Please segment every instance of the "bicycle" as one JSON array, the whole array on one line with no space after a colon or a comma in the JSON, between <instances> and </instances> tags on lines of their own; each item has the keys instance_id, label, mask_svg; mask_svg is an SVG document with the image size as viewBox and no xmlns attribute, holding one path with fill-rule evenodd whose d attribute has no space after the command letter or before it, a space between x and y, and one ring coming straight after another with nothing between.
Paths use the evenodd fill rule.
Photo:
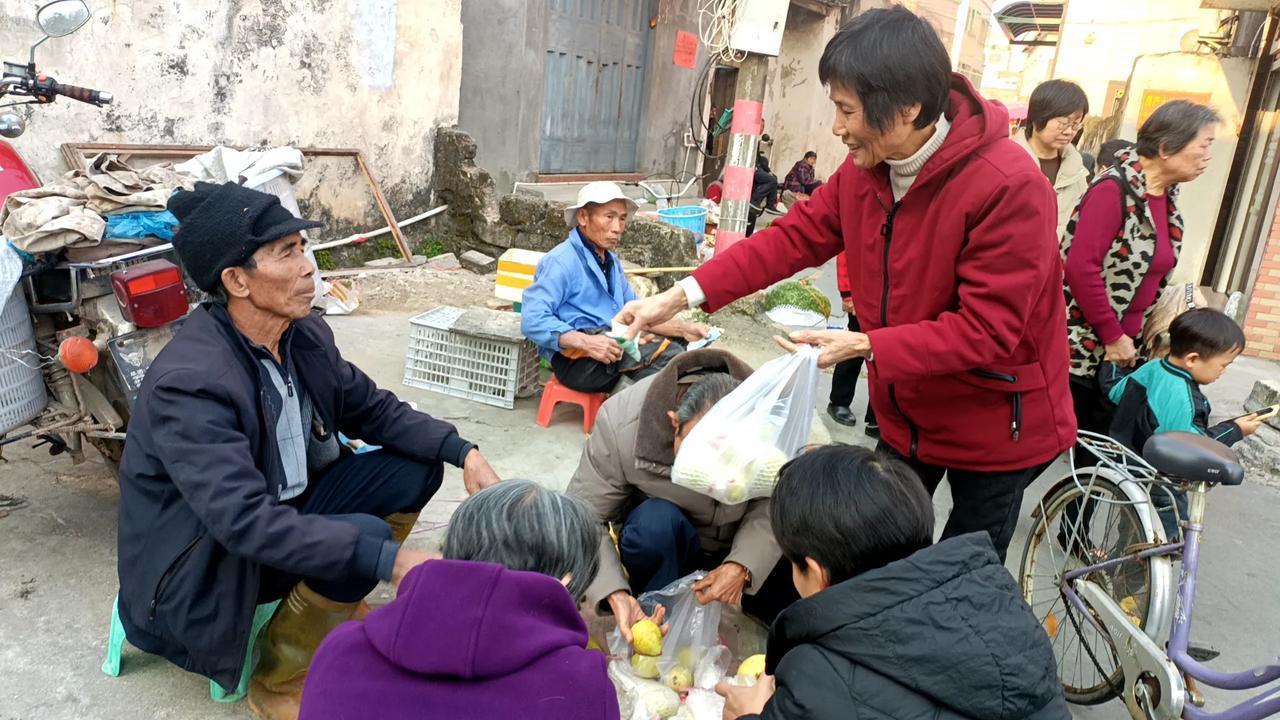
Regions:
<instances>
[{"instance_id":1,"label":"bicycle","mask_svg":"<svg viewBox=\"0 0 1280 720\"><path fill-rule=\"evenodd\" d=\"M1215 688L1236 691L1262 688L1280 679L1280 662L1242 672L1220 672L1202 665L1189 641L1207 492L1214 487L1241 485L1245 473L1234 451L1208 438L1186 432L1154 435L1144 448L1144 459L1107 436L1081 431L1077 445L1097 458L1094 467L1072 470L1049 489L1033 512L1035 523L1026 543L1019 573L1022 592L1051 639L1065 696L1075 704L1098 704L1119 696L1136 720L1260 720L1280 714L1280 688L1274 688L1219 713L1205 712L1189 690L1186 677ZM1182 539L1167 538L1151 493L1166 493L1171 500L1175 490L1186 491L1189 502L1185 520L1178 516ZM1172 560L1181 558L1181 573L1175 591ZM1179 515L1176 503L1168 503L1166 511ZM1166 645L1159 640L1165 627L1170 631Z\"/></svg>"}]
</instances>

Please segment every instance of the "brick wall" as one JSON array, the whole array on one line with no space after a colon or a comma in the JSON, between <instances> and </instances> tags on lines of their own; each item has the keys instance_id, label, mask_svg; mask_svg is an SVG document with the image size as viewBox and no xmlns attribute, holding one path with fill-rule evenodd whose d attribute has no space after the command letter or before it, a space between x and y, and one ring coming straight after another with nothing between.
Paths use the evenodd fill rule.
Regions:
<instances>
[{"instance_id":1,"label":"brick wall","mask_svg":"<svg viewBox=\"0 0 1280 720\"><path fill-rule=\"evenodd\" d=\"M1245 354L1280 361L1280 211L1275 218L1251 296L1245 322L1245 328L1248 344Z\"/></svg>"}]
</instances>

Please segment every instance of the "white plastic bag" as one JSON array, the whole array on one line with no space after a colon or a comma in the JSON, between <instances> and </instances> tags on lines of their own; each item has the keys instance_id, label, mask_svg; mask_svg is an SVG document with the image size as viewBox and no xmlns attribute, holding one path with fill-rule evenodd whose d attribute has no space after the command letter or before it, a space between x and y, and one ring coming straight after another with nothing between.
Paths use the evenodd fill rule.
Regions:
<instances>
[{"instance_id":1,"label":"white plastic bag","mask_svg":"<svg viewBox=\"0 0 1280 720\"><path fill-rule=\"evenodd\" d=\"M772 494L780 467L799 452L807 443L815 407L819 348L802 345L797 351L774 359L763 365L706 413L683 442L672 469L672 479L675 484L700 492L726 504L736 504Z\"/></svg>"},{"instance_id":2,"label":"white plastic bag","mask_svg":"<svg viewBox=\"0 0 1280 720\"><path fill-rule=\"evenodd\" d=\"M660 604L666 609L664 623L670 627L663 639L661 656L656 658L658 677L653 679L663 682L673 681L673 671L680 667L689 686L710 684L710 689L727 672L731 659L727 651L721 652L719 638L721 604L715 601L704 605L698 602L691 585L706 576L705 572L697 571L676 581L660 590L643 593L637 600L646 613L652 615ZM629 660L634 652L615 628L609 636L610 655Z\"/></svg>"},{"instance_id":3,"label":"white plastic bag","mask_svg":"<svg viewBox=\"0 0 1280 720\"><path fill-rule=\"evenodd\" d=\"M670 628L663 640L661 657L640 659L649 661L648 670L652 673L656 669L656 677L642 677L632 663L634 652L615 628L608 636L611 660L608 673L617 690L623 720L650 720L654 718L680 717L679 712L698 720L719 718L722 706L715 703L714 687L729 671L732 660L730 649L720 644L719 629L722 604L713 602L703 605L697 601L692 585L707 575L702 570L675 581L661 590L644 593L637 599L643 610L651 616L660 604L666 609L664 621Z\"/></svg>"}]
</instances>

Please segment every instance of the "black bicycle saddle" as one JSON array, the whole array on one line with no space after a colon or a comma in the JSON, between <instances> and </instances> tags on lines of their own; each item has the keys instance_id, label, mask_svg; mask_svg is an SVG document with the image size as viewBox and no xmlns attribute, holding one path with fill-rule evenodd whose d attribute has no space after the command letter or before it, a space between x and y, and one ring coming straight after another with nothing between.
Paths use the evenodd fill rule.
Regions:
<instances>
[{"instance_id":1,"label":"black bicycle saddle","mask_svg":"<svg viewBox=\"0 0 1280 720\"><path fill-rule=\"evenodd\" d=\"M1143 447L1143 456L1156 470L1173 477L1194 482L1205 482L1233 486L1243 483L1245 471L1236 453L1224 444L1205 436L1183 432L1170 432L1152 435Z\"/></svg>"}]
</instances>

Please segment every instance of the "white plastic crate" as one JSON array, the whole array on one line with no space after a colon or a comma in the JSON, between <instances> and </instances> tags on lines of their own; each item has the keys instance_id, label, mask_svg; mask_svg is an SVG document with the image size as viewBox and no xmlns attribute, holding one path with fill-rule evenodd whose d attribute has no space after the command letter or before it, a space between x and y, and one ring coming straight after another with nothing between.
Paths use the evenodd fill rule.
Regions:
<instances>
[{"instance_id":1,"label":"white plastic crate","mask_svg":"<svg viewBox=\"0 0 1280 720\"><path fill-rule=\"evenodd\" d=\"M483 309L468 309L440 306L412 318L404 380L405 385L434 391L512 410L516 397L536 387L538 376L538 359L535 346L520 335L518 315Z\"/></svg>"},{"instance_id":2,"label":"white plastic crate","mask_svg":"<svg viewBox=\"0 0 1280 720\"><path fill-rule=\"evenodd\" d=\"M0 308L0 436L39 416L47 404L47 397L39 365L30 317L22 288L15 288Z\"/></svg>"}]
</instances>

